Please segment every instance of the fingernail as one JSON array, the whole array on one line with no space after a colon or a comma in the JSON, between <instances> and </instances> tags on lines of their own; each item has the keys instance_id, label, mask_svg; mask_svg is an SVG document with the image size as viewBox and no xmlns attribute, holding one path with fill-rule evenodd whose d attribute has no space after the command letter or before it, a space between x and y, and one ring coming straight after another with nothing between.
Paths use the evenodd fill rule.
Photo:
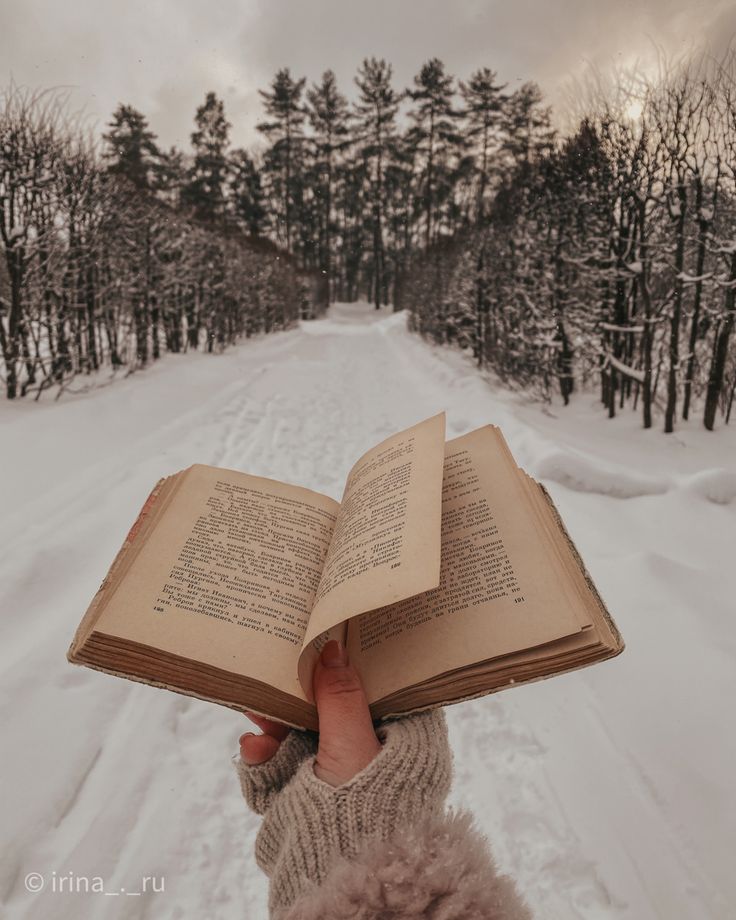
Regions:
<instances>
[{"instance_id":1,"label":"fingernail","mask_svg":"<svg viewBox=\"0 0 736 920\"><path fill-rule=\"evenodd\" d=\"M240 752L241 758L245 764L252 766L257 765L258 761L248 754L244 745L245 740L251 738L255 737L255 733L248 732L242 735L240 739Z\"/></svg>"},{"instance_id":2,"label":"fingernail","mask_svg":"<svg viewBox=\"0 0 736 920\"><path fill-rule=\"evenodd\" d=\"M321 661L324 666L333 668L344 667L348 664L348 656L347 651L343 643L337 640L331 640L324 647L321 654Z\"/></svg>"}]
</instances>

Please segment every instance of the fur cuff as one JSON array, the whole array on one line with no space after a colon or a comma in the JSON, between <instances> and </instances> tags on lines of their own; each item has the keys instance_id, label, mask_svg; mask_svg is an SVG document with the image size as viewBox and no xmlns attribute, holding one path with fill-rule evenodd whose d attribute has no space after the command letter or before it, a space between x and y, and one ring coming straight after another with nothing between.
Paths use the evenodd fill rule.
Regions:
<instances>
[{"instance_id":1,"label":"fur cuff","mask_svg":"<svg viewBox=\"0 0 736 920\"><path fill-rule=\"evenodd\" d=\"M339 858L320 885L311 885L289 909L274 913L276 920L418 920L435 916L444 920L531 920L531 915L508 877L498 874L491 856L486 839L474 828L470 814L461 812L426 820L399 830L386 841L371 839L353 859Z\"/></svg>"}]
</instances>

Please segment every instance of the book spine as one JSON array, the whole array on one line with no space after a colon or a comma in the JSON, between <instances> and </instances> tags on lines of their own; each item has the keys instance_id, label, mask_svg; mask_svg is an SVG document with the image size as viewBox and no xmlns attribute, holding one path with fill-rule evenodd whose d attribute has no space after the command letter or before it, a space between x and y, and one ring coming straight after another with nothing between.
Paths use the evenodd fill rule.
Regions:
<instances>
[{"instance_id":1,"label":"book spine","mask_svg":"<svg viewBox=\"0 0 736 920\"><path fill-rule=\"evenodd\" d=\"M127 535L110 568L101 585L99 591L103 588L115 571L124 554L133 544L152 508L159 497L161 490L167 479L162 477L157 483L152 490L141 509L135 521L129 530Z\"/></svg>"}]
</instances>

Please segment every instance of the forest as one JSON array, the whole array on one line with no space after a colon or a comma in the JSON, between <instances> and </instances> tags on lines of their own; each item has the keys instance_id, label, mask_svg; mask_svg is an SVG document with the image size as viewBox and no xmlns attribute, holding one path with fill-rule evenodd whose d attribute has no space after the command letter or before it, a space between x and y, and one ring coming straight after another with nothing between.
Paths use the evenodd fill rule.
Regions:
<instances>
[{"instance_id":1,"label":"forest","mask_svg":"<svg viewBox=\"0 0 736 920\"><path fill-rule=\"evenodd\" d=\"M64 94L9 86L0 103L0 335L4 387L8 398L59 392L104 366L126 373L157 359L163 351L219 350L243 337L275 330L321 315L329 302L363 300L408 311L410 328L434 343L459 347L504 384L546 399L596 387L609 417L626 408L640 412L643 428L661 425L665 433L697 413L708 430L730 419L736 386L736 55L733 50L720 61L701 56L663 66L656 78L622 73L607 84L592 79L579 95L574 128L561 132L539 86L528 81L511 90L490 67L456 79L436 57L424 63L409 87L397 86L389 62L373 58L361 62L348 95L330 69L311 85L282 68L261 92L260 142L249 151L233 146L224 101L209 91L195 113L190 150L163 149L145 115L126 103L117 106L99 141L71 114Z\"/></svg>"}]
</instances>

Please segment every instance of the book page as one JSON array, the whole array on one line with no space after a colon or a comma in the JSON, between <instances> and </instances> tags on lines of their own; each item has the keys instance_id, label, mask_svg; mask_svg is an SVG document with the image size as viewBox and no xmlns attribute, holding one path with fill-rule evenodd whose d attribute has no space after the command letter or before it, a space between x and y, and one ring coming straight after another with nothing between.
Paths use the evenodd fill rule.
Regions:
<instances>
[{"instance_id":1,"label":"book page","mask_svg":"<svg viewBox=\"0 0 736 920\"><path fill-rule=\"evenodd\" d=\"M446 444L442 504L442 561L439 587L420 595L360 616L348 624L348 652L362 674L370 702L444 672L501 655L530 648L580 631L589 619L545 535L532 508L521 477L497 428L487 426Z\"/></svg>"},{"instance_id":2,"label":"book page","mask_svg":"<svg viewBox=\"0 0 736 920\"><path fill-rule=\"evenodd\" d=\"M310 680L314 649L307 648L312 641L351 617L370 609L397 601L436 586L439 582L440 550L441 498L444 452L445 417L442 413L389 438L362 456L350 471L304 641L305 652L300 663L300 676L305 687Z\"/></svg>"},{"instance_id":3,"label":"book page","mask_svg":"<svg viewBox=\"0 0 736 920\"><path fill-rule=\"evenodd\" d=\"M159 520L95 624L95 632L133 641L258 680L304 699L297 677L297 662L339 507L334 500L313 491L246 474L196 464L183 474L185 478L165 514Z\"/></svg>"}]
</instances>

